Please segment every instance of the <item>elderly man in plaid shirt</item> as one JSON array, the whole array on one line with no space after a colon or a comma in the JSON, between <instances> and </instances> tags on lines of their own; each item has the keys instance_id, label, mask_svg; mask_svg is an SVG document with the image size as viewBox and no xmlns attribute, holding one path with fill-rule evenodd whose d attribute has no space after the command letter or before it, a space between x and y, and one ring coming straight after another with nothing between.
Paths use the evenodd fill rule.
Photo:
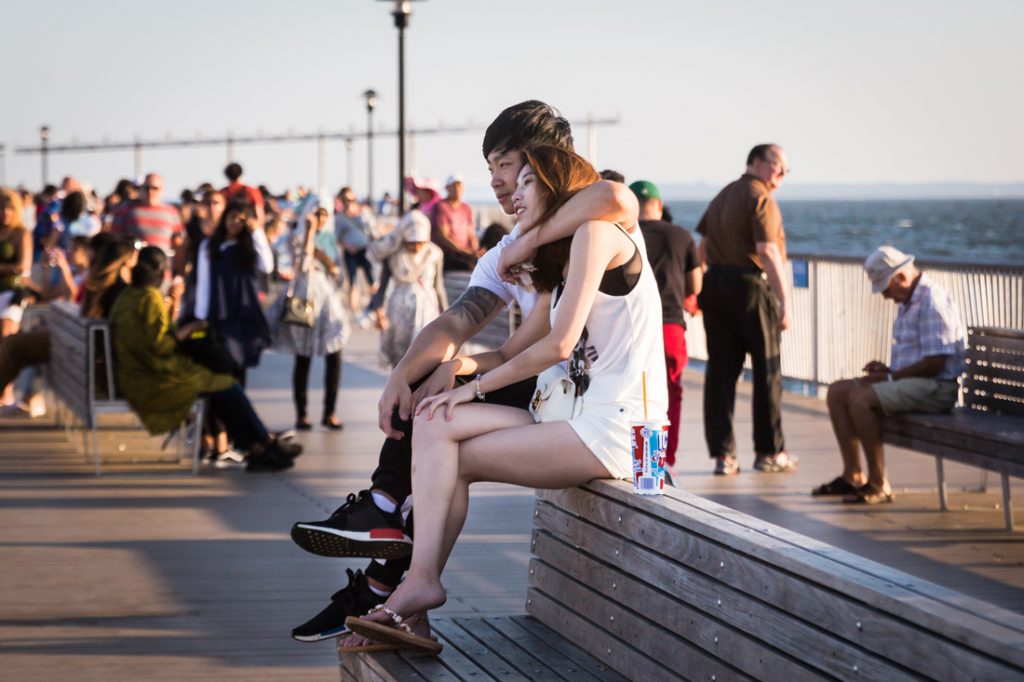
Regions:
<instances>
[{"instance_id":1,"label":"elderly man in plaid shirt","mask_svg":"<svg viewBox=\"0 0 1024 682\"><path fill-rule=\"evenodd\" d=\"M864 268L874 291L900 305L894 325L891 365L873 361L864 366L864 377L836 382L829 387L827 400L831 421L843 461L843 474L811 491L814 496L841 495L846 503L873 504L892 502L893 495L886 475L880 416L906 412L947 412L958 400L958 381L964 366L965 336L960 314L949 294L914 266L914 258L890 246L881 246L865 261ZM858 446L863 449L867 465L866 478L861 465Z\"/></svg>"}]
</instances>

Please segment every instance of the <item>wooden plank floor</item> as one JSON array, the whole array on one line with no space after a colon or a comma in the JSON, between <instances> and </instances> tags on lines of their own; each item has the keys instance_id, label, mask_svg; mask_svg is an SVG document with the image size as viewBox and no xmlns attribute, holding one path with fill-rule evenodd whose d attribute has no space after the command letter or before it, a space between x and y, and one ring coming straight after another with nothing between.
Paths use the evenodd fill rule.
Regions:
<instances>
[{"instance_id":1,"label":"wooden plank floor","mask_svg":"<svg viewBox=\"0 0 1024 682\"><path fill-rule=\"evenodd\" d=\"M341 584L345 568L362 568L366 562L325 559L299 551L287 537L293 521L322 518L367 482L381 444L374 410L385 375L376 362L375 334L356 330L347 352L339 412L347 428L338 434L318 430L299 436L308 448L294 470L278 475L249 475L237 470L206 470L193 479L185 467L145 464L109 468L121 473L97 479L60 432L40 421L0 421L0 680L47 679L338 679L337 659L332 643L301 644L289 639L290 629L316 613ZM784 420L790 450L803 458L799 473L782 476L748 473L727 480L711 476L700 425L701 375L687 374L679 485L745 512L1024 614L1024 544L1020 534L1003 533L996 476L987 494L958 492L958 486L978 484L980 474L964 467L949 466L953 512L938 513L932 459L894 450L890 458L894 484L901 490L896 503L886 508L850 509L836 502L812 500L806 492L837 473L837 458L821 402L787 395ZM533 492L489 483L473 491L470 519L444 579L452 597L439 616L493 616L523 613ZM250 375L250 393L268 424L277 430L291 425L290 357L267 354L263 365ZM108 434L130 454L152 454L160 443L123 430ZM748 399L742 389L737 415L743 465L750 465ZM311 381L311 417L318 422L321 364L315 361Z\"/></svg>"}]
</instances>

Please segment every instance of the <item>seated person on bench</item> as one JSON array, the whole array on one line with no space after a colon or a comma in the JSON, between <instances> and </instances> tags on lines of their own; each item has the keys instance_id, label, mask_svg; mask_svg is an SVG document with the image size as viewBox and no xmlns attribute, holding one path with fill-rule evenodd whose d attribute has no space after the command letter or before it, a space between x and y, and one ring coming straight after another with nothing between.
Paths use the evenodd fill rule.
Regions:
<instances>
[{"instance_id":1,"label":"seated person on bench","mask_svg":"<svg viewBox=\"0 0 1024 682\"><path fill-rule=\"evenodd\" d=\"M890 246L880 246L863 264L872 285L872 291L900 305L893 329L892 359L889 367L879 361L871 361L864 367L865 377L837 381L829 387L827 401L830 417L843 462L843 474L811 491L814 496L841 495L846 503L871 504L892 502L893 494L886 474L881 426L881 416L909 412L941 413L950 411L958 400L958 381L964 366L965 336L960 314L951 296L913 265L914 258ZM865 479L859 456L859 446L864 451L868 472Z\"/></svg>"},{"instance_id":2,"label":"seated person on bench","mask_svg":"<svg viewBox=\"0 0 1024 682\"><path fill-rule=\"evenodd\" d=\"M212 414L221 421L238 449L248 452L247 471L254 472L283 470L292 466L294 457L302 450L296 444L280 444L277 438L272 438L233 376L222 374L214 374L177 350L177 343L205 325L205 321L195 321L176 329L172 327L165 302L159 289L167 267L167 256L159 247L146 247L139 252L137 262L131 271L131 283L115 300L109 316L113 334L118 388L152 434L169 432L185 420L198 397L204 397L210 402Z\"/></svg>"}]
</instances>

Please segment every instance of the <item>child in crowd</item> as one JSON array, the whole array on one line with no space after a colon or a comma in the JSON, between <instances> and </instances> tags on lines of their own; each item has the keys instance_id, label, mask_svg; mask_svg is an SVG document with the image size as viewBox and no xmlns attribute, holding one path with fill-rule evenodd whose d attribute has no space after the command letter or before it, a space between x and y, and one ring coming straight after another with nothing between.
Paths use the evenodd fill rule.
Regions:
<instances>
[{"instance_id":1,"label":"child in crowd","mask_svg":"<svg viewBox=\"0 0 1024 682\"><path fill-rule=\"evenodd\" d=\"M395 230L370 245L373 253L382 260L386 259L394 284L388 300L386 314L389 324L381 336L380 345L382 358L392 367L403 357L417 334L446 308L448 304L443 278L443 255L441 249L431 242L431 226L429 218L419 210L412 210L404 216Z\"/></svg>"}]
</instances>

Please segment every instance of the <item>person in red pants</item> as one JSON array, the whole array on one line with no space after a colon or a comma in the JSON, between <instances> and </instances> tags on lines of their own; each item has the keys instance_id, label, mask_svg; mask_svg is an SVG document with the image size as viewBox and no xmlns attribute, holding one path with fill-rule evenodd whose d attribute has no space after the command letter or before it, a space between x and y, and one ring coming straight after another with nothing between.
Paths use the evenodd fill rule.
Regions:
<instances>
[{"instance_id":1,"label":"person in red pants","mask_svg":"<svg viewBox=\"0 0 1024 682\"><path fill-rule=\"evenodd\" d=\"M682 375L688 360L685 331L684 308L695 313L695 296L700 292L702 284L702 271L694 239L687 229L663 220L664 206L657 187L649 181L639 179L629 186L638 199L640 208L640 227L644 237L648 257L657 282L662 304L663 332L669 396L668 415L670 426L666 450L666 464L670 469L674 468L680 428L682 399Z\"/></svg>"}]
</instances>

